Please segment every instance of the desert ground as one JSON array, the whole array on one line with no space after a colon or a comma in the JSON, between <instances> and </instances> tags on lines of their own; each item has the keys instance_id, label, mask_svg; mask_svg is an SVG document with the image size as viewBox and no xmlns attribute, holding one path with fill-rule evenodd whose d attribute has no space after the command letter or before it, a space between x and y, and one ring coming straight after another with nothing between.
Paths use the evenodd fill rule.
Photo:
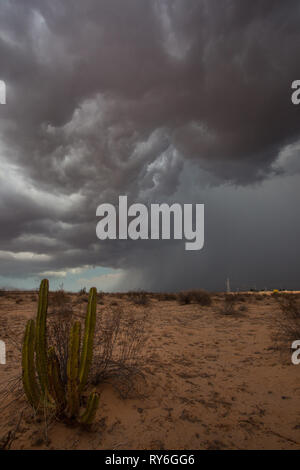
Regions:
<instances>
[{"instance_id":1,"label":"desert ground","mask_svg":"<svg viewBox=\"0 0 300 470\"><path fill-rule=\"evenodd\" d=\"M0 367L0 446L12 449L238 449L300 449L300 367L291 363L291 341L280 336L278 320L281 314L275 295L263 294L240 294L234 301L233 311L224 311L224 293L211 294L212 305L203 306L193 302L185 304L179 303L175 298L149 294L146 301L135 301L134 295L104 294L97 306L97 314L114 312L123 311L127 319L144 318L144 336L139 347L137 360L141 373L131 377L126 394L118 382L118 376L97 383L96 388L101 395L95 422L90 429L35 415L26 402L21 389L21 345L26 321L35 316L37 307L37 292L2 292L0 299L0 339L6 342L8 362ZM85 295L66 294L68 309L80 313L86 308ZM52 308L50 294L49 319L58 306Z\"/></svg>"}]
</instances>

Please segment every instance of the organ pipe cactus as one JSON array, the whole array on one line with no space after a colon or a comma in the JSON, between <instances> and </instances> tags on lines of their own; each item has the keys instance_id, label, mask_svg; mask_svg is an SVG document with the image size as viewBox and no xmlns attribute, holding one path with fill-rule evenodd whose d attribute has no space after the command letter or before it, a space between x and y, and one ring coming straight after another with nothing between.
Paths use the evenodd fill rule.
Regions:
<instances>
[{"instance_id":1,"label":"organ pipe cactus","mask_svg":"<svg viewBox=\"0 0 300 470\"><path fill-rule=\"evenodd\" d=\"M53 347L51 347L48 352L48 378L49 390L51 397L53 397L58 412L62 412L66 406L66 399L64 385L62 381L61 376L59 361Z\"/></svg>"},{"instance_id":2,"label":"organ pipe cactus","mask_svg":"<svg viewBox=\"0 0 300 470\"><path fill-rule=\"evenodd\" d=\"M68 379L67 390L68 414L72 417L76 416L78 413L80 405L79 392L79 371L80 349L81 327L80 322L75 322L72 327L70 334L69 343L68 355L67 374Z\"/></svg>"},{"instance_id":3,"label":"organ pipe cactus","mask_svg":"<svg viewBox=\"0 0 300 470\"><path fill-rule=\"evenodd\" d=\"M40 400L40 391L36 379L34 359L35 337L35 324L34 320L29 320L27 323L24 338L22 352L22 378L24 391L27 398L29 402L34 408L38 408Z\"/></svg>"},{"instance_id":4,"label":"organ pipe cactus","mask_svg":"<svg viewBox=\"0 0 300 470\"><path fill-rule=\"evenodd\" d=\"M60 366L54 347L47 348L47 315L49 282L45 278L41 283L39 293L38 309L36 323L32 320L27 321L22 350L22 376L24 392L29 403L35 410L39 410L45 403L51 407L55 407L58 416L67 416L72 419L77 419L81 424L89 425L93 422L99 403L99 395L95 392L91 393L88 399L86 410L80 415L81 392L86 385L93 356L93 348L96 318L97 291L95 287L91 289L89 295L82 348L80 353L81 339L81 324L77 321L72 326L68 340L67 385L62 382Z\"/></svg>"},{"instance_id":5,"label":"organ pipe cactus","mask_svg":"<svg viewBox=\"0 0 300 470\"><path fill-rule=\"evenodd\" d=\"M81 424L88 425L92 424L94 420L95 416L99 403L99 395L94 392L89 395L87 406L85 411L79 420Z\"/></svg>"},{"instance_id":6,"label":"organ pipe cactus","mask_svg":"<svg viewBox=\"0 0 300 470\"><path fill-rule=\"evenodd\" d=\"M83 343L81 357L79 374L80 388L82 390L86 384L90 368L92 362L93 352L93 346L96 318L97 294L96 288L91 288L89 294L87 313L85 321L85 327Z\"/></svg>"},{"instance_id":7,"label":"organ pipe cactus","mask_svg":"<svg viewBox=\"0 0 300 470\"><path fill-rule=\"evenodd\" d=\"M48 387L47 360L47 348L46 325L48 302L48 298L49 282L46 278L40 283L39 296L38 309L36 321L36 367L41 388L43 394L46 394Z\"/></svg>"}]
</instances>

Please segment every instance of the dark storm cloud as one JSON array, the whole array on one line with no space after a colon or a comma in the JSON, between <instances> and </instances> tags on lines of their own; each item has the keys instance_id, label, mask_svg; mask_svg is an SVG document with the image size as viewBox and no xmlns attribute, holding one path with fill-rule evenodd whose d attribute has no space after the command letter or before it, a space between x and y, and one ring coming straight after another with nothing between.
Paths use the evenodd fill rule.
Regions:
<instances>
[{"instance_id":1,"label":"dark storm cloud","mask_svg":"<svg viewBox=\"0 0 300 470\"><path fill-rule=\"evenodd\" d=\"M178 196L184 203L190 188L181 191L183 174L199 175L195 185L251 185L280 172L298 171L299 166L289 162L288 169L275 163L288 146L296 150L299 137L299 110L291 104L291 82L300 76L299 50L300 42L299 19L300 7L297 1L256 0L251 2L227 1L100 0L72 1L2 0L0 8L0 74L8 86L8 104L0 109L1 154L5 162L15 166L23 179L36 192L29 195L26 185L5 188L1 205L1 251L47 254L50 259L21 262L9 258L0 272L18 275L90 265L104 265L143 270L143 260L149 264L148 279L155 279L156 265L150 262L156 249L150 242L141 255L137 244L108 243L100 247L95 238L95 209L100 202L116 202L118 194L128 194L131 200L164 202ZM164 253L168 264L174 256L166 246ZM180 275L173 285L181 284Z\"/></svg>"}]
</instances>

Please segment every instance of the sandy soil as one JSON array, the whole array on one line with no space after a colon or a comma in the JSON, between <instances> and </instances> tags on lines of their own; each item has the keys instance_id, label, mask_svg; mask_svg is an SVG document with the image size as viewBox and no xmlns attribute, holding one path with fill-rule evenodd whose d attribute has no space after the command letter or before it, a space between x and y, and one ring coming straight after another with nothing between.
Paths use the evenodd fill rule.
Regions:
<instances>
[{"instance_id":1,"label":"sandy soil","mask_svg":"<svg viewBox=\"0 0 300 470\"><path fill-rule=\"evenodd\" d=\"M12 449L250 449L300 449L300 366L291 365L289 343L285 342L280 348L273 338L279 313L278 305L272 297L266 296L257 300L256 296L237 306L238 310L243 305L237 316L225 316L218 312L223 299L221 295L215 296L212 306L204 307L195 304L180 305L175 301L162 301L152 298L148 306L135 306L129 299L106 295L103 304L98 306L99 311L115 301L133 315L147 311L149 339L144 349L147 360L144 369L146 381L142 381L127 399L121 398L111 384L101 384L97 387L102 395L94 429L88 431L56 422L50 423L46 432L43 417L33 418L31 410L25 405L25 401L14 401L14 392L10 391L11 379L20 373L20 344L26 320L35 316L37 295L32 293L7 293L0 297L0 338L7 343L7 365L0 365L0 385L2 392L0 399L0 443L10 431L16 431L11 445ZM78 296L74 294L72 298L73 305L78 304ZM20 414L23 409L23 414L20 422Z\"/></svg>"}]
</instances>

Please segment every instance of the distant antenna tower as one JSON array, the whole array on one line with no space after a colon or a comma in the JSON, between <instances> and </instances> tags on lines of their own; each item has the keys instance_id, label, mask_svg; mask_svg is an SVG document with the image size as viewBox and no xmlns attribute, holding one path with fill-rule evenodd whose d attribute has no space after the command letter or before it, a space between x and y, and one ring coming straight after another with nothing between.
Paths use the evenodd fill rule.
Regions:
<instances>
[{"instance_id":1,"label":"distant antenna tower","mask_svg":"<svg viewBox=\"0 0 300 470\"><path fill-rule=\"evenodd\" d=\"M230 287L230 283L229 276L226 281L226 289L227 293L230 293L231 292Z\"/></svg>"}]
</instances>

